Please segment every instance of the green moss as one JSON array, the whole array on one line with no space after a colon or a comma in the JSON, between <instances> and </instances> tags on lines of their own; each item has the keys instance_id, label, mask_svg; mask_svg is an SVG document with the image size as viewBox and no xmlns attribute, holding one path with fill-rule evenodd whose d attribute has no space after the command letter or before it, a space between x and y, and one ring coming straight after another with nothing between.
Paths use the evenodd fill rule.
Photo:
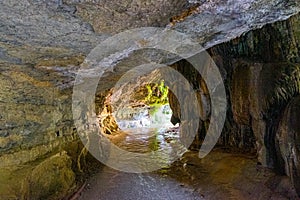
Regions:
<instances>
[{"instance_id":1,"label":"green moss","mask_svg":"<svg viewBox=\"0 0 300 200\"><path fill-rule=\"evenodd\" d=\"M67 152L62 152L47 159L38 165L32 172L30 177L29 192L29 199L58 199L63 197L67 194L70 189L74 184L75 180L75 175L71 168L72 162L71 158L65 153Z\"/></svg>"},{"instance_id":2,"label":"green moss","mask_svg":"<svg viewBox=\"0 0 300 200\"><path fill-rule=\"evenodd\" d=\"M159 144L157 136L157 134L154 135L156 136L154 136L150 139L149 148L151 151L157 151L159 148Z\"/></svg>"},{"instance_id":3,"label":"green moss","mask_svg":"<svg viewBox=\"0 0 300 200\"><path fill-rule=\"evenodd\" d=\"M147 88L148 94L146 98L145 99L145 103L151 106L160 105L164 105L168 103L168 90L169 90L167 86L165 86L164 81L161 81L160 84L149 84L145 86Z\"/></svg>"},{"instance_id":4,"label":"green moss","mask_svg":"<svg viewBox=\"0 0 300 200\"><path fill-rule=\"evenodd\" d=\"M28 174L30 174L33 169L33 167L29 166L27 166L22 169L17 170L8 168L1 168L0 171L0 199L25 199L22 197L26 196L28 195L26 195L28 191L28 179L27 181Z\"/></svg>"}]
</instances>

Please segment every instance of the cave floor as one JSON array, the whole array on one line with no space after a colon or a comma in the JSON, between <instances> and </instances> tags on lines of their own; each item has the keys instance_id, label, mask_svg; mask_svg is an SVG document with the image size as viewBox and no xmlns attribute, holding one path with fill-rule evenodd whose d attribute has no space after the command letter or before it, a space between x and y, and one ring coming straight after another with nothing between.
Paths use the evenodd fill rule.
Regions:
<instances>
[{"instance_id":1,"label":"cave floor","mask_svg":"<svg viewBox=\"0 0 300 200\"><path fill-rule=\"evenodd\" d=\"M141 199L146 200L174 200L221 199L293 199L297 199L296 194L287 177L275 175L271 170L257 165L256 160L253 156L237 153L228 153L221 149L216 149L203 159L198 159L198 151L188 151L178 160L173 163L168 167L149 173L127 173L118 171L106 166L88 180L86 186L79 199L84 200L137 200ZM112 139L126 146L126 142L124 142L124 136L112 137ZM133 145L132 142L127 144L130 148L138 148L140 145ZM145 143L136 143L136 144L145 145Z\"/></svg>"}]
</instances>

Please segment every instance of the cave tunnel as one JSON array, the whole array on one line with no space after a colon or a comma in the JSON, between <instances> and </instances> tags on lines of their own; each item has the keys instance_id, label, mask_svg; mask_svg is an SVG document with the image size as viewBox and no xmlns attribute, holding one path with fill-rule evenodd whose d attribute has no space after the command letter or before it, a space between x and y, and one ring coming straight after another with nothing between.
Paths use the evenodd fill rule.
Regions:
<instances>
[{"instance_id":1,"label":"cave tunnel","mask_svg":"<svg viewBox=\"0 0 300 200\"><path fill-rule=\"evenodd\" d=\"M111 0L2 0L0 4L0 200L95 200L145 200L286 199L298 200L300 196L300 0Z\"/></svg>"}]
</instances>

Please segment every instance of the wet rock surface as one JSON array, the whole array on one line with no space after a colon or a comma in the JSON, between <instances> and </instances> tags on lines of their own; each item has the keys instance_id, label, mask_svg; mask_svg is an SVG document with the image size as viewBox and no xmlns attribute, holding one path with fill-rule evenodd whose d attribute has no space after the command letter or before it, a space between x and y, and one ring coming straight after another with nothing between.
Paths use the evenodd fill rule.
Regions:
<instances>
[{"instance_id":1,"label":"wet rock surface","mask_svg":"<svg viewBox=\"0 0 300 200\"><path fill-rule=\"evenodd\" d=\"M158 200L163 200L161 199L170 200L193 199L197 200L203 199L199 193L195 192L193 188L188 186L183 187L181 184L171 178L155 174L130 174L120 172L107 167L105 167L102 172L93 177L88 183L88 185L81 195L80 200L91 199L104 199L102 200L114 199L119 200L126 199L135 200L133 199ZM102 182L110 183L106 185Z\"/></svg>"},{"instance_id":2,"label":"wet rock surface","mask_svg":"<svg viewBox=\"0 0 300 200\"><path fill-rule=\"evenodd\" d=\"M276 136L277 144L277 151L281 151L280 152L285 163L281 163L281 166L286 173L291 179L298 193L300 192L300 184L299 180L300 172L299 174L300 169L299 162L299 132L300 132L298 119L299 121L299 107L300 109L299 102L300 99L299 96L294 98L289 104L286 109L284 113L278 129L278 132Z\"/></svg>"},{"instance_id":3,"label":"wet rock surface","mask_svg":"<svg viewBox=\"0 0 300 200\"><path fill-rule=\"evenodd\" d=\"M154 129L144 129L131 129L131 131L126 130L118 134L106 136L111 140L111 142L121 148L131 152L141 153L145 153L153 151L162 151L166 154L159 159L165 160L165 167L154 172L148 173L139 173L135 174L118 171L106 166L87 181L85 188L81 193L80 199L150 199L209 199L299 199L296 192L287 176L276 175L272 169L266 168L257 162L255 154L233 152L225 148L216 149L203 159L198 158L199 151L189 151L185 150L185 154L174 162L169 162L174 156L170 150L174 148L173 144L176 143L179 135L178 129L174 132L158 132ZM125 161L129 167L133 165L129 156L123 155L126 159L120 158L116 158ZM109 159L115 159L112 154Z\"/></svg>"},{"instance_id":4,"label":"wet rock surface","mask_svg":"<svg viewBox=\"0 0 300 200\"><path fill-rule=\"evenodd\" d=\"M201 161L197 156L198 152L188 152L179 161L175 162L172 166L153 173L135 174L130 174L114 170L108 167L104 167L102 171L98 173L89 180L88 184L79 199L116 199L120 200L125 199L156 199L160 200L167 199L171 200L190 199L298 199L295 190L293 190L287 177L281 176L277 176L270 170L256 165L256 161L249 156L227 153L217 151L212 153Z\"/></svg>"},{"instance_id":5,"label":"wet rock surface","mask_svg":"<svg viewBox=\"0 0 300 200\"><path fill-rule=\"evenodd\" d=\"M28 145L26 138L30 138L32 133L41 132L40 136L36 135L32 137L37 137L32 144L36 145L43 141L47 143L58 135L70 134L70 129L72 118L70 110L71 93L69 89L72 85L76 72L84 58L95 45L107 37L106 33L96 34L89 24L69 11L67 7L79 2L43 1L24 1L20 3L13 1L1 2L1 74L3 85L1 92L1 106L4 113L1 117L2 133L5 137L1 143L2 150L10 151L20 145ZM279 13L284 19L297 12L297 2L290 2L280 13L278 9L284 5L280 2L277 7L266 12L261 24L268 23L278 19ZM181 28L183 32L193 30L197 27L210 27L195 24L189 20L199 21L196 16L203 16L203 11L188 18L188 20L178 24L178 28L172 27L176 30L180 30L181 24L194 24L192 29L187 27ZM257 10L260 4L251 7L251 1L247 8L234 6L229 2L228 9L247 16L247 9ZM212 14L218 10L219 1L212 6L208 2L202 7ZM112 87L107 83L117 80L119 76L104 80L100 85L107 88ZM214 44L239 36L231 33L230 37L221 39ZM217 22L210 22L217 28L219 23L228 28L221 20ZM199 38L204 32L200 31L191 34ZM228 11L221 9L219 12L221 16ZM209 37L205 37L205 41L214 40ZM67 130L63 131L58 127L66 127ZM133 59L126 66L132 66ZM295 38L299 34L295 28ZM81 1L81 5L90 4ZM297 17L293 21L296 27ZM252 17L258 20L262 17ZM262 12L268 8L261 8ZM295 50L291 49L291 56ZM222 32L227 32L231 30L227 29ZM180 4L178 0L174 5ZM272 7L271 2L268 6ZM23 134L16 136L17 133Z\"/></svg>"},{"instance_id":6,"label":"wet rock surface","mask_svg":"<svg viewBox=\"0 0 300 200\"><path fill-rule=\"evenodd\" d=\"M251 31L244 35L229 42L213 47L209 50L214 60L221 70L224 80L228 86L228 101L232 106L232 110L227 114L230 116L232 111L234 120L237 124L237 127L231 126L229 130L230 134L224 134L224 138L219 142L246 148L252 148L257 145L258 151L266 157L266 155L260 147L264 148L265 139L261 132L265 133L268 121L276 121L277 116L281 106L278 104L285 104L290 100L291 96L298 94L297 81L291 82L285 84L284 76L293 78L292 72L297 66L299 62L299 51L297 47L299 43L299 26L298 24L299 18L297 14L286 21L280 22L265 26L261 29ZM183 75L193 82L195 89L201 89L201 78L195 77L191 71L189 63L179 63L177 68ZM178 113L179 109L178 104L175 99L171 104L174 113ZM284 87L286 91L286 95L280 92L280 87ZM199 95L205 94L205 88L202 88ZM292 35L287 35L286 32L292 32ZM254 134L258 144L255 145L255 141ZM201 100L206 100L202 96ZM205 117L201 119L205 122ZM229 119L228 123L233 123ZM262 161L266 163L271 161ZM270 137L274 138L274 134Z\"/></svg>"},{"instance_id":7,"label":"wet rock surface","mask_svg":"<svg viewBox=\"0 0 300 200\"><path fill-rule=\"evenodd\" d=\"M257 164L256 159L253 159L253 155L248 154L230 153L220 149L214 151L203 159L198 159L197 156L198 152L188 152L177 162L164 172L161 174L166 174L182 182L187 186L191 186L205 198L203 199L298 199L297 195L287 177L275 175L275 173L270 169L265 168Z\"/></svg>"},{"instance_id":8,"label":"wet rock surface","mask_svg":"<svg viewBox=\"0 0 300 200\"><path fill-rule=\"evenodd\" d=\"M63 151L68 144L78 140L76 129L73 123L72 106L72 88L77 71L89 52L98 44L112 34L131 28L145 26L166 26L170 17L180 14L187 6L185 1L123 1L117 3L113 1L83 1L67 0L63 1L27 0L21 1L7 0L0 2L0 108L0 162L1 170L9 168L13 170L47 155ZM232 59L241 59L238 63L246 62L247 67L251 68L258 66L252 72L269 65L252 63L282 62L284 66L290 66L286 62L299 63L299 57L299 5L299 1L252 1L201 1L199 10L173 25L167 25L169 29L173 29L188 34L206 48L210 48L210 52L220 67L225 81L228 86L228 92L239 95L240 80L231 80L233 71L238 74L237 65ZM258 143L257 147L264 147L265 128L277 124L270 119L278 119L278 115L269 109L279 105L275 103L265 108L269 114L266 119L261 119L259 97L249 95L252 91L243 87L241 99L233 99L232 110L228 111L230 118L221 142L226 145L243 147L251 138L255 137L256 141L250 140L251 144ZM111 88L124 71L111 70L106 77L99 84L99 90L103 92ZM18 177L11 173L3 172L0 191L7 192L6 182L13 177L18 183L18 178L23 179L23 171ZM125 71L132 68L143 54L124 61ZM101 107L104 97L103 93L97 95L96 101L98 112ZM206 121L209 108L205 100L202 119ZM23 186L13 183L10 191L21 190ZM80 150L76 150L71 161L76 164L76 157L80 154ZM267 148L266 155L276 146L272 143ZM266 160L266 164L274 165L274 155L270 155L272 162ZM155 61L158 57L150 52L150 60ZM250 87L256 81L251 80L243 86ZM255 75L245 77L254 80L260 77ZM287 97L282 103L287 104L291 97ZM273 142L275 131L271 132L270 137ZM259 88L258 90L264 92L269 88ZM233 92L231 82L236 83ZM240 109L251 114L240 113ZM250 30L264 27L261 29L250 31ZM249 96L253 101L247 101ZM274 70L275 66L267 69ZM237 75L235 79L241 78Z\"/></svg>"}]
</instances>

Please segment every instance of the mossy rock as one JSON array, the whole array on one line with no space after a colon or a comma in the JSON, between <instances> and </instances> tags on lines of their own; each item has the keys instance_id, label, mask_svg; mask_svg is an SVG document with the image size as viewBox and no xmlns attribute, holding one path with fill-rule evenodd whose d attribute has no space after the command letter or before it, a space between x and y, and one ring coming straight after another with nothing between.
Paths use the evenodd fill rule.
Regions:
<instances>
[{"instance_id":1,"label":"mossy rock","mask_svg":"<svg viewBox=\"0 0 300 200\"><path fill-rule=\"evenodd\" d=\"M75 173L71 170L72 163L71 159L66 152L62 152L51 157L47 159L41 163L33 170L30 178L29 193L29 199L59 199L66 195L75 182Z\"/></svg>"}]
</instances>

